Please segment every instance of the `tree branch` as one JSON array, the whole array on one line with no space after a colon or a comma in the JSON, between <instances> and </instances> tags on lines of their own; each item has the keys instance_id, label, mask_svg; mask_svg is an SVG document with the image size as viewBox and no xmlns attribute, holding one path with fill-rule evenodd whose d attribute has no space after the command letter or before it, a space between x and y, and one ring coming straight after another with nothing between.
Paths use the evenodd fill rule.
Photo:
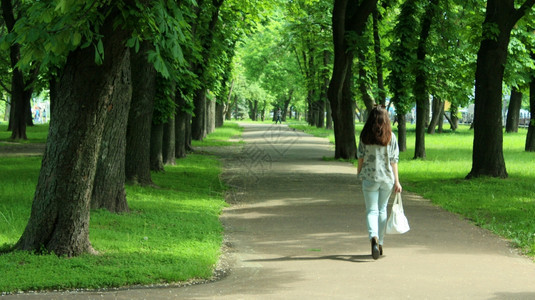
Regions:
<instances>
[{"instance_id":1,"label":"tree branch","mask_svg":"<svg viewBox=\"0 0 535 300\"><path fill-rule=\"evenodd\" d=\"M0 82L0 86L10 94L12 94L12 91L8 88L7 87L1 80Z\"/></svg>"},{"instance_id":2,"label":"tree branch","mask_svg":"<svg viewBox=\"0 0 535 300\"><path fill-rule=\"evenodd\" d=\"M529 9L535 5L535 0L526 0L519 9L515 10L513 15L514 19L514 23L515 23L523 17Z\"/></svg>"}]
</instances>

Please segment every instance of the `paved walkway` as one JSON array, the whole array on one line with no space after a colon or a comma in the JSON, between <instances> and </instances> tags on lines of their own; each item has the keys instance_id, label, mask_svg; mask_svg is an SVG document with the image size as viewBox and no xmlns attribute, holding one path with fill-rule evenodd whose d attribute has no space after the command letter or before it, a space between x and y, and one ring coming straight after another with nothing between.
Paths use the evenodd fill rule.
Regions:
<instances>
[{"instance_id":1,"label":"paved walkway","mask_svg":"<svg viewBox=\"0 0 535 300\"><path fill-rule=\"evenodd\" d=\"M284 125L243 124L245 147L232 153L230 148L219 148L214 150L224 158L225 166L224 180L234 188L228 199L233 205L221 216L227 232L227 249L222 266L228 270L225 277L215 282L176 288L131 289L102 293L68 293L8 296L14 299L365 299L369 298L390 299L535 299L535 263L516 254L504 240L454 215L444 211L419 196L403 192L405 211L411 226L411 231L403 235L385 237L385 255L375 262L371 257L364 216L364 207L360 186L356 180L356 168L348 163L321 159L333 156L333 147L324 139L312 137L290 129ZM400 176L403 184L403 164L400 164Z\"/></svg>"}]
</instances>

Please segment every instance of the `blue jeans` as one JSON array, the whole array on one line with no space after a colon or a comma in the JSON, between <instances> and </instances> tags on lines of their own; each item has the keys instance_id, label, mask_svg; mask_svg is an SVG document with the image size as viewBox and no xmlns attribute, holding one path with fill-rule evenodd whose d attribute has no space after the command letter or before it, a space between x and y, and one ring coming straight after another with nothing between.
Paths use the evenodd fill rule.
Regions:
<instances>
[{"instance_id":1,"label":"blue jeans","mask_svg":"<svg viewBox=\"0 0 535 300\"><path fill-rule=\"evenodd\" d=\"M393 184L363 180L362 183L362 188L366 205L367 221L367 226L370 240L374 237L378 237L378 244L383 245L387 219L387 209L388 201L392 192Z\"/></svg>"}]
</instances>

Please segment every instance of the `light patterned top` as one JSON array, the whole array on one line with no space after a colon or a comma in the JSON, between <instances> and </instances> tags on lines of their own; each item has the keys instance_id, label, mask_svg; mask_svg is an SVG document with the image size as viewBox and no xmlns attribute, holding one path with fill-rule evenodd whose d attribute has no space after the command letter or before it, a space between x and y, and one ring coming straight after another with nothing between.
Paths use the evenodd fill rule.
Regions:
<instances>
[{"instance_id":1,"label":"light patterned top","mask_svg":"<svg viewBox=\"0 0 535 300\"><path fill-rule=\"evenodd\" d=\"M399 162L399 150L396 136L392 133L391 141L387 146L373 145L366 145L360 139L356 157L364 159L361 171L358 175L358 179L379 182L384 182L390 184L394 184L395 179L391 164Z\"/></svg>"}]
</instances>

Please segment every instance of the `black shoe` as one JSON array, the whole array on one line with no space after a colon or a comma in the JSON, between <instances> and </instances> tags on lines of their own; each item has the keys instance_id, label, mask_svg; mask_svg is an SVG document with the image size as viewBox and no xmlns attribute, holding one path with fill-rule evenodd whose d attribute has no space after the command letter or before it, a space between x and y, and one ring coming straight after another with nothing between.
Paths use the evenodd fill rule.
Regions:
<instances>
[{"instance_id":1,"label":"black shoe","mask_svg":"<svg viewBox=\"0 0 535 300\"><path fill-rule=\"evenodd\" d=\"M372 255L373 259L377 260L379 258L380 254L379 246L378 244L377 237L373 237L371 240L371 247Z\"/></svg>"},{"instance_id":2,"label":"black shoe","mask_svg":"<svg viewBox=\"0 0 535 300\"><path fill-rule=\"evenodd\" d=\"M381 256L383 255L383 249L382 245L377 246L379 247L379 251Z\"/></svg>"}]
</instances>

